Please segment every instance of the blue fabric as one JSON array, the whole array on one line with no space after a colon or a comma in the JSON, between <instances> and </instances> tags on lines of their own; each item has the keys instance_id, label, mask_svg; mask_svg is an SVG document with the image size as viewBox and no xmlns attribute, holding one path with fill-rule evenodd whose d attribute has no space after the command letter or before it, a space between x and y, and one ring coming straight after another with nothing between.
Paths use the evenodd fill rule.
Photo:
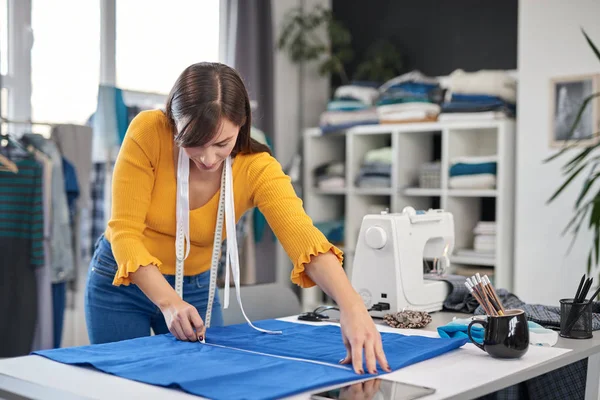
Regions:
<instances>
[{"instance_id":1,"label":"blue fabric","mask_svg":"<svg viewBox=\"0 0 600 400\"><path fill-rule=\"evenodd\" d=\"M63 174L64 178L65 188L70 216L71 223L73 223L73 220L76 213L76 201L79 196L80 192L79 185L75 168L66 158L62 157Z\"/></svg>"},{"instance_id":2,"label":"blue fabric","mask_svg":"<svg viewBox=\"0 0 600 400\"><path fill-rule=\"evenodd\" d=\"M467 94L453 93L451 96L451 101L456 102L466 102L486 104L493 103L501 102L503 103L510 104L501 98L497 96L486 95L480 94Z\"/></svg>"},{"instance_id":3,"label":"blue fabric","mask_svg":"<svg viewBox=\"0 0 600 400\"><path fill-rule=\"evenodd\" d=\"M477 174L489 174L496 175L497 171L497 162L486 162L484 163L471 164L465 163L458 163L451 166L449 172L450 177L451 176L476 175Z\"/></svg>"},{"instance_id":4,"label":"blue fabric","mask_svg":"<svg viewBox=\"0 0 600 400\"><path fill-rule=\"evenodd\" d=\"M437 327L438 334L443 338L455 338L468 339L468 325L471 321L470 317L462 319L457 319L443 326ZM478 324L474 324L471 328L471 334L475 341L482 344L484 337L484 329L482 325ZM545 329L540 325L532 321L528 321L528 328L533 332L541 332Z\"/></svg>"},{"instance_id":5,"label":"blue fabric","mask_svg":"<svg viewBox=\"0 0 600 400\"><path fill-rule=\"evenodd\" d=\"M441 106L443 113L466 112L476 112L495 111L504 112L510 116L516 116L516 105L505 101L499 97L479 95L458 95L454 94L449 102L444 102Z\"/></svg>"},{"instance_id":6,"label":"blue fabric","mask_svg":"<svg viewBox=\"0 0 600 400\"><path fill-rule=\"evenodd\" d=\"M439 87L439 85L435 84L409 81L408 81L397 84L395 84L387 88L386 92L392 93L396 91L406 92L414 94L426 94L435 89Z\"/></svg>"},{"instance_id":7,"label":"blue fabric","mask_svg":"<svg viewBox=\"0 0 600 400\"><path fill-rule=\"evenodd\" d=\"M314 224L316 228L320 230L325 236L328 241L332 243L338 243L343 242L344 238L344 220L333 220L331 221L327 221L317 222Z\"/></svg>"},{"instance_id":8,"label":"blue fabric","mask_svg":"<svg viewBox=\"0 0 600 400\"><path fill-rule=\"evenodd\" d=\"M255 207L252 213L253 223L253 227L254 239L256 243L260 242L262 240L267 224L266 218L258 208L259 207ZM272 150L273 148L271 141L268 137L265 137L266 142L268 147Z\"/></svg>"},{"instance_id":9,"label":"blue fabric","mask_svg":"<svg viewBox=\"0 0 600 400\"><path fill-rule=\"evenodd\" d=\"M409 103L433 103L428 96L424 96L410 95L406 96L402 95L383 95L377 100L376 105L379 106L398 104Z\"/></svg>"},{"instance_id":10,"label":"blue fabric","mask_svg":"<svg viewBox=\"0 0 600 400\"><path fill-rule=\"evenodd\" d=\"M91 366L108 373L125 378L160 386L179 388L193 394L214 399L271 399L285 397L323 387L361 379L349 368L338 368L338 363L346 354L339 327L326 325L314 326L281 321L268 320L256 322L259 327L284 331L281 335L271 335L258 332L245 324L207 329L206 344L233 346L238 349L215 347L194 342L179 342L170 334L153 336L100 345L38 351L34 353L62 363ZM390 366L394 370L440 355L460 347L466 343L465 339L445 339L382 333L383 344ZM320 365L303 361L283 359L241 351L248 350L283 356L288 356L330 363L337 366Z\"/></svg>"},{"instance_id":11,"label":"blue fabric","mask_svg":"<svg viewBox=\"0 0 600 400\"><path fill-rule=\"evenodd\" d=\"M117 123L119 142L119 146L123 142L127 129L129 125L129 112L128 108L123 99L123 94L121 88L115 88L115 106Z\"/></svg>"}]
</instances>

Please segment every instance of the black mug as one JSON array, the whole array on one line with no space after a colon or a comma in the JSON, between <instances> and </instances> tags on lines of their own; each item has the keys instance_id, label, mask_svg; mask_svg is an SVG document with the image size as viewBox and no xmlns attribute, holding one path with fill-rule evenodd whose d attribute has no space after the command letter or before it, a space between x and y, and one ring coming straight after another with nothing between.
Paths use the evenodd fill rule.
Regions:
<instances>
[{"instance_id":1,"label":"black mug","mask_svg":"<svg viewBox=\"0 0 600 400\"><path fill-rule=\"evenodd\" d=\"M529 335L528 324L524 310L515 309L513 310L506 310L504 316L487 316L487 320L475 320L471 321L468 327L468 334L469 338L477 347L486 352L491 356L497 358L520 358L528 351L529 345ZM476 342L471 335L471 327L475 324L481 324L484 328L484 339L483 344Z\"/></svg>"}]
</instances>

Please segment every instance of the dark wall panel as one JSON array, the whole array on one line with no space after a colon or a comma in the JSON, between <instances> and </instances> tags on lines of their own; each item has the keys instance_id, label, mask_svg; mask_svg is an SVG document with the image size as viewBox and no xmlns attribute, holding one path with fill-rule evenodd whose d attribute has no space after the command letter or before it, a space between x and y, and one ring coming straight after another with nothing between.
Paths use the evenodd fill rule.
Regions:
<instances>
[{"instance_id":1,"label":"dark wall panel","mask_svg":"<svg viewBox=\"0 0 600 400\"><path fill-rule=\"evenodd\" d=\"M406 61L404 71L415 69L429 75L446 75L459 68L469 71L484 69L517 69L517 44L518 0L481 1L475 0L332 0L333 15L350 29L353 40L353 46L358 56L364 53L368 46L376 40L383 38L388 39L398 46ZM355 69L356 61L348 67L350 72Z\"/></svg>"}]
</instances>

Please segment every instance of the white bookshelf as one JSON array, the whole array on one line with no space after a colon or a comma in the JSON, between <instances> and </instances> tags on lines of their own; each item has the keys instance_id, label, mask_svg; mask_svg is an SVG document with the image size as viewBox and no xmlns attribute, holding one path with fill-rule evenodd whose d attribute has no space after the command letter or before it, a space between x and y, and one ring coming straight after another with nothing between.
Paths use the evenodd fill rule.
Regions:
<instances>
[{"instance_id":1,"label":"white bookshelf","mask_svg":"<svg viewBox=\"0 0 600 400\"><path fill-rule=\"evenodd\" d=\"M497 287L511 290L512 286L515 155L515 121L510 119L499 120L398 124L387 124L355 127L342 132L322 134L319 128L306 129L304 136L303 173L303 199L306 211L315 223L336 219L345 219L345 238L343 246L345 253L344 269L351 278L353 255L362 219L365 214L378 212L387 209L391 212L400 212L406 205L418 209L441 208L453 213L455 225L455 249L472 249L474 237L473 229L481 218L482 200L491 201L496 223L495 254L491 256L478 254L452 255L451 260L454 272L473 269L489 271ZM453 158L464 156L482 156L497 155L498 161L495 189L453 189L448 187L449 169ZM392 184L390 188L359 188L355 186L355 180L367 151L391 145L393 155L391 176ZM320 189L315 185L313 170L318 166L331 161L345 162L345 187L341 189ZM418 177L421 164L438 160L441 165L441 186L437 188L418 188ZM317 288L302 290L302 302L305 310L313 309L324 302L323 293ZM438 157L434 157L434 143L437 143Z\"/></svg>"}]
</instances>

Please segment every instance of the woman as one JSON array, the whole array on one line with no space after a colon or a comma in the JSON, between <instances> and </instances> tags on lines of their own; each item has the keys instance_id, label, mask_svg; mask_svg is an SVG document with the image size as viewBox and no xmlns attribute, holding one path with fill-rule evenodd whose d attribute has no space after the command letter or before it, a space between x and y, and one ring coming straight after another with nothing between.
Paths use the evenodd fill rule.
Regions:
<instances>
[{"instance_id":1,"label":"woman","mask_svg":"<svg viewBox=\"0 0 600 400\"><path fill-rule=\"evenodd\" d=\"M157 335L170 332L180 340L202 340L205 332L204 319L206 314L211 260L223 168L232 172L235 214L239 216L252 207L259 207L293 263L292 281L305 288L316 284L335 300L340 308L341 327L347 354L341 363L352 363L357 373L363 373L363 350L368 372L375 373L377 361L384 370L389 370L382 348L381 338L360 297L351 286L341 266L342 255L313 225L280 165L270 154L268 148L250 138L251 114L248 94L240 77L235 70L219 63L200 63L188 67L177 80L168 98L165 112L158 110L142 112L131 123L121 148L113 174L112 214L105 233L98 241L90 267L85 297L86 320L91 343L103 343L150 335L151 328ZM176 214L176 208L185 202L178 195L186 166L189 170L189 205L185 206L185 217L189 216L189 253L185 261L182 299L175 289L176 253L176 222L183 218ZM216 297L211 312L211 327L222 324L220 302Z\"/></svg>"}]
</instances>

